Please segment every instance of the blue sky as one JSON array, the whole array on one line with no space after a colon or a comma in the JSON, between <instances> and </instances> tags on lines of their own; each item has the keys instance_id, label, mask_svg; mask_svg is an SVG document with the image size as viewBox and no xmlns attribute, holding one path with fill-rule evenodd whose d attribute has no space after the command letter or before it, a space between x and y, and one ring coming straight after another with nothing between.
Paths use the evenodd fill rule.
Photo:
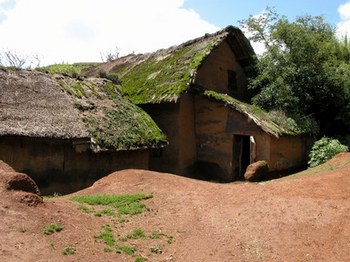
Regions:
<instances>
[{"instance_id":1,"label":"blue sky","mask_svg":"<svg viewBox=\"0 0 350 262\"><path fill-rule=\"evenodd\" d=\"M305 15L323 15L328 22L335 26L341 19L337 10L341 4L344 4L350 1L342 0L250 0L246 1L224 0L186 0L184 4L184 8L191 8L200 14L201 18L220 27L224 27L231 24L238 25L237 21L248 18L250 14L254 15L259 13L268 6L275 7L277 12L288 17L288 19L293 20L296 16Z\"/></svg>"},{"instance_id":2,"label":"blue sky","mask_svg":"<svg viewBox=\"0 0 350 262\"><path fill-rule=\"evenodd\" d=\"M275 7L278 13L286 15L292 20L299 15L324 15L325 19L335 27L341 36L347 31L350 36L350 0L252 0L248 1L228 0L65 0L0 0L0 62L4 60L1 54L7 51L11 51L28 58L29 62L34 68L40 61L40 65L59 63L89 62L100 61L104 54L117 50L121 55L150 52L169 47L203 35L207 33L212 33L229 25L239 25L237 20L246 19L250 15L260 15L266 6ZM258 45L252 44L258 53Z\"/></svg>"}]
</instances>

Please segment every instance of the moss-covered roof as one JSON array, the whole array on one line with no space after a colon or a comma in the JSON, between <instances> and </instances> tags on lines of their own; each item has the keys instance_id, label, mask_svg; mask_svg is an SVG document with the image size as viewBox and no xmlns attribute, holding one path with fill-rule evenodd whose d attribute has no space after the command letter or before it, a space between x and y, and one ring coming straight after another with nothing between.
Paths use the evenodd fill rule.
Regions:
<instances>
[{"instance_id":1,"label":"moss-covered roof","mask_svg":"<svg viewBox=\"0 0 350 262\"><path fill-rule=\"evenodd\" d=\"M89 134L93 139L96 151L107 149L123 150L150 147L157 147L167 143L166 137L160 129L147 113L121 96L120 87L105 79L97 78L89 78L79 80L72 78L57 79L63 88L69 94L75 106L81 113L82 118Z\"/></svg>"},{"instance_id":2,"label":"moss-covered roof","mask_svg":"<svg viewBox=\"0 0 350 262\"><path fill-rule=\"evenodd\" d=\"M200 94L210 99L213 99L222 103L226 106L230 107L239 112L243 114L254 121L254 123L260 127L263 131L276 137L279 137L285 135L290 135L311 134L315 132L315 130L312 125L307 125L307 119L304 124L305 125L297 124L294 119L288 117L282 113L277 111L267 112L257 106L240 101L226 94L218 93L214 91L210 90L201 90Z\"/></svg>"},{"instance_id":3,"label":"moss-covered roof","mask_svg":"<svg viewBox=\"0 0 350 262\"><path fill-rule=\"evenodd\" d=\"M215 47L226 40L235 54L238 60L244 68L252 64L255 58L254 52L249 42L238 28L233 27L229 27L214 34L208 34L200 38L192 40L180 45L166 49L160 50L154 53L139 55L130 55L96 67L87 74L97 75L98 71L104 70L108 73L117 73L121 83L123 95L131 101L136 104L158 103L176 101L184 92L188 91L190 84L194 79L197 70L205 59Z\"/></svg>"},{"instance_id":4,"label":"moss-covered roof","mask_svg":"<svg viewBox=\"0 0 350 262\"><path fill-rule=\"evenodd\" d=\"M161 146L166 143L166 137L147 113L140 108L123 98L120 91L120 87L105 79L97 78L74 78L57 74L48 74L35 71L20 70L16 71L0 68L0 135L58 138L68 139L83 138L91 142L92 147L95 151L106 150L122 150Z\"/></svg>"}]
</instances>

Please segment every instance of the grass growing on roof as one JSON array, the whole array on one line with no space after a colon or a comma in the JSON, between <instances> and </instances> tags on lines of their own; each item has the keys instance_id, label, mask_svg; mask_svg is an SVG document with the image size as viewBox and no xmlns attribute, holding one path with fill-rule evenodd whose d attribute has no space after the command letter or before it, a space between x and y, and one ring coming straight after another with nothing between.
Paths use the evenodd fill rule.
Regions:
<instances>
[{"instance_id":1,"label":"grass growing on roof","mask_svg":"<svg viewBox=\"0 0 350 262\"><path fill-rule=\"evenodd\" d=\"M67 64L64 63L60 64L56 64L50 65L43 67L37 68L37 70L42 72L46 72L50 74L61 74L66 75L72 77L77 77L81 75L82 70L86 69L97 64L98 63L81 63Z\"/></svg>"},{"instance_id":2,"label":"grass growing on roof","mask_svg":"<svg viewBox=\"0 0 350 262\"><path fill-rule=\"evenodd\" d=\"M105 117L102 122L98 117L90 116L85 118L84 121L87 126L90 133L100 147L106 148L123 149L141 148L147 145L156 147L158 145L166 143L166 137L160 129L147 113L140 108L123 99L122 97L117 96L113 99L116 105L114 110L109 109L105 111Z\"/></svg>"},{"instance_id":3,"label":"grass growing on roof","mask_svg":"<svg viewBox=\"0 0 350 262\"><path fill-rule=\"evenodd\" d=\"M284 114L275 111L267 112L255 105L248 104L238 100L226 94L218 93L214 91L210 90L203 90L203 95L210 98L223 102L227 105L246 115L254 119L265 132L276 135L276 136L283 135L294 135L303 134L307 133L312 134L317 132L316 124L313 123L312 119L305 117L302 119L295 119L288 117Z\"/></svg>"},{"instance_id":4,"label":"grass growing on roof","mask_svg":"<svg viewBox=\"0 0 350 262\"><path fill-rule=\"evenodd\" d=\"M194 44L185 45L173 51L166 50L161 52L159 52L137 65L127 72L120 72L121 76L122 88L123 95L136 104L153 103L176 101L180 95L188 89L192 74L202 62L209 52L213 47L213 43L202 42Z\"/></svg>"},{"instance_id":5,"label":"grass growing on roof","mask_svg":"<svg viewBox=\"0 0 350 262\"><path fill-rule=\"evenodd\" d=\"M74 100L74 105L78 110L83 111L83 121L90 135L99 147L99 149L122 150L150 147L157 147L167 142L165 134L160 129L147 113L137 106L122 97L119 86L109 81L101 79L85 79L79 80L66 77L57 81L62 87Z\"/></svg>"}]
</instances>

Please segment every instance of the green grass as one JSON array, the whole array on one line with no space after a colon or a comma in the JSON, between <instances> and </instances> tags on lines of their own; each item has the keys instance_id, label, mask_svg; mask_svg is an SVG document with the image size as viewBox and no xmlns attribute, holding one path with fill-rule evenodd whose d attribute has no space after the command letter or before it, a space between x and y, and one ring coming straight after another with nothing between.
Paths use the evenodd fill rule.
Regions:
<instances>
[{"instance_id":1,"label":"green grass","mask_svg":"<svg viewBox=\"0 0 350 262\"><path fill-rule=\"evenodd\" d=\"M89 195L77 196L70 198L70 200L91 205L93 206L97 205L102 206L109 206L115 208L119 214L130 215L134 215L142 213L147 207L140 201L154 197L151 195L140 194L130 195L111 195L101 194L99 195Z\"/></svg>"},{"instance_id":2,"label":"green grass","mask_svg":"<svg viewBox=\"0 0 350 262\"><path fill-rule=\"evenodd\" d=\"M199 42L191 45L185 45L175 50L167 50L160 52L144 61L131 67L120 68L118 72L120 76L123 95L127 97L131 101L136 104L167 102L176 101L182 93L188 90L192 74L202 62L214 45L214 43Z\"/></svg>"},{"instance_id":3,"label":"green grass","mask_svg":"<svg viewBox=\"0 0 350 262\"><path fill-rule=\"evenodd\" d=\"M135 228L137 229L134 229L131 233L124 237L120 238L121 241L125 242L131 239L145 239L146 237L146 236L145 232L141 229L139 228Z\"/></svg>"},{"instance_id":4,"label":"green grass","mask_svg":"<svg viewBox=\"0 0 350 262\"><path fill-rule=\"evenodd\" d=\"M77 77L81 75L82 70L86 69L92 66L97 65L97 63L83 63L67 64L63 63L61 64L55 64L43 67L37 68L38 71L45 72L51 74L61 74L66 75L72 77Z\"/></svg>"},{"instance_id":5,"label":"green grass","mask_svg":"<svg viewBox=\"0 0 350 262\"><path fill-rule=\"evenodd\" d=\"M137 250L133 247L125 245L116 245L116 253L123 253L127 255L134 255L136 251Z\"/></svg>"},{"instance_id":6,"label":"green grass","mask_svg":"<svg viewBox=\"0 0 350 262\"><path fill-rule=\"evenodd\" d=\"M114 247L116 243L116 242L113 235L111 227L108 225L104 225L106 226L103 226L104 231L99 234L96 238L102 239L106 245L110 247Z\"/></svg>"},{"instance_id":7,"label":"green grass","mask_svg":"<svg viewBox=\"0 0 350 262\"><path fill-rule=\"evenodd\" d=\"M71 255L76 253L76 247L73 245L69 245L69 246L65 248L62 252L62 255Z\"/></svg>"},{"instance_id":8,"label":"green grass","mask_svg":"<svg viewBox=\"0 0 350 262\"><path fill-rule=\"evenodd\" d=\"M90 208L85 205L82 204L78 206L78 210L80 210L86 213L94 213L95 211L94 209Z\"/></svg>"},{"instance_id":9,"label":"green grass","mask_svg":"<svg viewBox=\"0 0 350 262\"><path fill-rule=\"evenodd\" d=\"M63 230L63 226L60 224L49 224L51 225L47 225L44 229L44 234L46 235L50 235L56 232L59 232Z\"/></svg>"},{"instance_id":10,"label":"green grass","mask_svg":"<svg viewBox=\"0 0 350 262\"><path fill-rule=\"evenodd\" d=\"M143 257L142 252L137 251L137 243L144 241L150 241L154 242L149 254L162 254L164 245L173 243L173 237L165 234L158 230L155 230L148 232L140 228L134 228L129 234L122 236L117 233L119 232L113 232L120 227L118 225L113 228L109 225L103 225L101 232L94 236L94 238L99 240L105 244L103 251L107 253L114 252L118 254L123 254L134 257L136 261L143 261L148 260ZM140 201L154 197L151 195L146 194L122 195L112 195L101 194L97 195L90 195L76 196L69 199L71 200L80 203L78 208L84 212L97 216L97 214L104 215L113 216L111 219L113 225L126 222L123 218L126 217L131 219L133 215L139 214L146 209L145 205ZM102 207L109 207L104 209L96 210ZM124 243L129 241L132 243ZM124 225L118 224L122 227Z\"/></svg>"},{"instance_id":11,"label":"green grass","mask_svg":"<svg viewBox=\"0 0 350 262\"><path fill-rule=\"evenodd\" d=\"M95 212L94 213L95 216L99 216L99 217L103 215L112 216L116 216L116 212L114 210L110 209L101 209L103 210L99 210Z\"/></svg>"},{"instance_id":12,"label":"green grass","mask_svg":"<svg viewBox=\"0 0 350 262\"><path fill-rule=\"evenodd\" d=\"M164 236L160 231L156 230L154 231L152 231L151 235L148 237L151 239L160 239Z\"/></svg>"},{"instance_id":13,"label":"green grass","mask_svg":"<svg viewBox=\"0 0 350 262\"><path fill-rule=\"evenodd\" d=\"M134 255L136 251L137 250L133 247L132 247L125 245L121 245L117 244L115 239L111 228L109 225L105 225L104 227L103 225L103 231L95 238L102 239L104 242L108 247L104 248L104 252L112 252L114 248L116 252L117 253L123 253L129 255Z\"/></svg>"},{"instance_id":14,"label":"green grass","mask_svg":"<svg viewBox=\"0 0 350 262\"><path fill-rule=\"evenodd\" d=\"M129 236L132 239L137 239L144 238L146 237L145 233L142 229L138 228L136 228L136 230L135 228Z\"/></svg>"}]
</instances>

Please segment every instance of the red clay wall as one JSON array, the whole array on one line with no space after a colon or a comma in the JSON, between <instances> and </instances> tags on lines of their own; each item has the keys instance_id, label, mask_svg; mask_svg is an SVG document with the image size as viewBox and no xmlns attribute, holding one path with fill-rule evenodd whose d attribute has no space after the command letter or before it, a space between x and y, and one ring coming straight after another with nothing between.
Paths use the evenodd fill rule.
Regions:
<instances>
[{"instance_id":1,"label":"red clay wall","mask_svg":"<svg viewBox=\"0 0 350 262\"><path fill-rule=\"evenodd\" d=\"M144 105L143 108L153 119L161 129L167 136L169 143L170 144L163 148L161 153L157 154L151 154L150 161L150 169L156 171L167 172L187 176L191 176L193 172L193 168L196 158L196 150L194 126L194 113L193 96L190 94L183 94L178 102L170 103L154 104Z\"/></svg>"},{"instance_id":2,"label":"red clay wall","mask_svg":"<svg viewBox=\"0 0 350 262\"><path fill-rule=\"evenodd\" d=\"M38 184L43 194L56 192L63 193L69 193L90 185L98 179L114 171L129 168L137 168L148 169L148 160L149 154L148 150L142 150L111 152L94 153L86 146L82 145L74 146L72 140L16 137L0 137L0 158L13 167L16 171L26 173L32 177Z\"/></svg>"},{"instance_id":3,"label":"red clay wall","mask_svg":"<svg viewBox=\"0 0 350 262\"><path fill-rule=\"evenodd\" d=\"M183 94L180 100L179 121L179 137L182 138L177 141L179 148L179 164L178 166L179 170L179 174L187 176L193 175L194 167L195 162L197 157L196 148L195 126L194 121L195 118L194 113L194 100L193 95L189 94Z\"/></svg>"},{"instance_id":4,"label":"red clay wall","mask_svg":"<svg viewBox=\"0 0 350 262\"><path fill-rule=\"evenodd\" d=\"M247 93L247 79L245 74L241 66L237 61L235 56L230 47L226 41L224 41L215 49L211 53L206 59L202 65L197 73L195 81L197 85L198 84L206 88L222 93L229 93L237 97L244 97ZM237 89L233 91L228 89L229 78L228 75L228 70L236 72Z\"/></svg>"},{"instance_id":5,"label":"red clay wall","mask_svg":"<svg viewBox=\"0 0 350 262\"><path fill-rule=\"evenodd\" d=\"M254 161L263 160L270 161L270 154L271 150L270 145L270 136L261 130L253 121L248 119L247 117L236 111L219 103L202 96L195 96L196 119L197 149L197 155L199 163L204 168L199 168L201 173L208 171L212 172L205 175L226 180L235 180L238 175L236 171L239 164L234 154L235 150L234 135L253 136L256 144L256 152Z\"/></svg>"},{"instance_id":6,"label":"red clay wall","mask_svg":"<svg viewBox=\"0 0 350 262\"><path fill-rule=\"evenodd\" d=\"M222 169L216 171L223 179L230 180L234 179L237 175L234 170L238 167L238 163L234 156L235 145L233 135L253 136L255 141L256 149L253 161L266 160L268 163L270 171L279 171L304 166L307 161L308 154L313 142L313 138L309 137L289 136L277 138L264 132L252 121L240 113L215 102L209 102L207 98L197 96L196 99L196 124L198 160L208 163L214 163ZM208 169L210 165L205 166Z\"/></svg>"},{"instance_id":7,"label":"red clay wall","mask_svg":"<svg viewBox=\"0 0 350 262\"><path fill-rule=\"evenodd\" d=\"M160 128L167 136L169 144L160 150L158 149L152 150L149 162L149 166L150 170L162 172L169 172L177 174L181 173L180 172L179 165L180 137L179 127L180 125L179 115L180 107L180 103L163 103L161 104L155 104L143 105L142 107L152 118L157 124Z\"/></svg>"},{"instance_id":8,"label":"red clay wall","mask_svg":"<svg viewBox=\"0 0 350 262\"><path fill-rule=\"evenodd\" d=\"M277 171L287 169L295 168L303 166L307 164L308 155L314 140L312 137L289 136L277 138L271 136L271 150L269 166L270 171Z\"/></svg>"}]
</instances>

